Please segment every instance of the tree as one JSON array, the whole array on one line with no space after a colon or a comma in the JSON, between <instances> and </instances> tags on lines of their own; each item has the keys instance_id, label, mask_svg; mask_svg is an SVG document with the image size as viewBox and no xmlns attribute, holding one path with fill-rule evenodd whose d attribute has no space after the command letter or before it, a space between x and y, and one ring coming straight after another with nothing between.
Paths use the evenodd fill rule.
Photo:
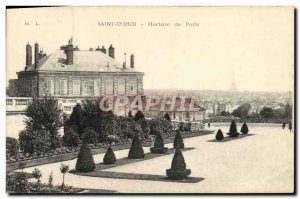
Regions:
<instances>
[{"instance_id":1,"label":"tree","mask_svg":"<svg viewBox=\"0 0 300 199\"><path fill-rule=\"evenodd\" d=\"M31 154L35 153L39 154L43 154L49 152L51 149L51 141L52 141L50 136L51 136L49 132L45 132L47 131L42 129L35 130L31 130L27 128L28 129L22 130L19 134L19 139L21 148L23 151L23 153L27 153Z\"/></svg>"},{"instance_id":2,"label":"tree","mask_svg":"<svg viewBox=\"0 0 300 199\"><path fill-rule=\"evenodd\" d=\"M41 182L40 179L42 175L40 170L36 168L35 168L33 172L32 173L33 177L37 179L37 191L41 190L40 189Z\"/></svg>"},{"instance_id":3,"label":"tree","mask_svg":"<svg viewBox=\"0 0 300 199\"><path fill-rule=\"evenodd\" d=\"M48 176L48 184L50 189L52 189L53 188L53 171L51 171L50 175ZM64 177L63 177L64 178ZM64 179L63 180L64 180Z\"/></svg>"},{"instance_id":4,"label":"tree","mask_svg":"<svg viewBox=\"0 0 300 199\"><path fill-rule=\"evenodd\" d=\"M247 103L243 103L245 104L242 104L236 109L232 112L232 115L236 117L242 118L242 119L247 117L248 114L250 109L251 109L251 104Z\"/></svg>"},{"instance_id":5,"label":"tree","mask_svg":"<svg viewBox=\"0 0 300 199\"><path fill-rule=\"evenodd\" d=\"M285 116L287 119L291 119L292 118L293 108L288 102L285 106Z\"/></svg>"},{"instance_id":6,"label":"tree","mask_svg":"<svg viewBox=\"0 0 300 199\"><path fill-rule=\"evenodd\" d=\"M134 116L134 120L137 121L140 119L144 119L145 117L143 113L141 111L137 111L137 112Z\"/></svg>"},{"instance_id":7,"label":"tree","mask_svg":"<svg viewBox=\"0 0 300 199\"><path fill-rule=\"evenodd\" d=\"M69 170L69 165L63 164L61 164L60 170L63 175L62 188L66 187L65 186L65 182L64 184L65 180L65 175Z\"/></svg>"},{"instance_id":8,"label":"tree","mask_svg":"<svg viewBox=\"0 0 300 199\"><path fill-rule=\"evenodd\" d=\"M236 124L234 120L232 120L232 123L231 123L228 135L231 137L236 137L240 134L238 134Z\"/></svg>"},{"instance_id":9,"label":"tree","mask_svg":"<svg viewBox=\"0 0 300 199\"><path fill-rule=\"evenodd\" d=\"M91 128L86 128L84 131L83 136L82 134L82 139L84 143L89 144L94 144L98 143L98 140L96 132Z\"/></svg>"},{"instance_id":10,"label":"tree","mask_svg":"<svg viewBox=\"0 0 300 199\"><path fill-rule=\"evenodd\" d=\"M247 126L246 122L244 122L241 128L241 133L246 134L249 132L248 126Z\"/></svg>"},{"instance_id":11,"label":"tree","mask_svg":"<svg viewBox=\"0 0 300 199\"><path fill-rule=\"evenodd\" d=\"M226 111L221 111L220 115L223 116L230 116L230 112Z\"/></svg>"},{"instance_id":12,"label":"tree","mask_svg":"<svg viewBox=\"0 0 300 199\"><path fill-rule=\"evenodd\" d=\"M15 184L14 189L15 187L15 192L18 193L27 193L29 192L28 187L28 180L25 173L21 172L23 173L17 173L15 180L14 179Z\"/></svg>"},{"instance_id":13,"label":"tree","mask_svg":"<svg viewBox=\"0 0 300 199\"><path fill-rule=\"evenodd\" d=\"M69 125L74 125L76 127L78 135L79 135L80 138L83 132L82 119L82 108L80 104L76 104L75 108L74 106L70 117L69 123L71 124Z\"/></svg>"},{"instance_id":14,"label":"tree","mask_svg":"<svg viewBox=\"0 0 300 199\"><path fill-rule=\"evenodd\" d=\"M79 144L79 135L71 129L69 131L65 132L65 134L63 136L63 141L66 146L71 147L77 147Z\"/></svg>"},{"instance_id":15,"label":"tree","mask_svg":"<svg viewBox=\"0 0 300 199\"><path fill-rule=\"evenodd\" d=\"M174 148L178 148L179 147L181 149L185 148L184 147L183 139L180 133L180 131L177 131L175 136L173 146Z\"/></svg>"},{"instance_id":16,"label":"tree","mask_svg":"<svg viewBox=\"0 0 300 199\"><path fill-rule=\"evenodd\" d=\"M81 115L82 123L81 121L82 129L90 128L99 133L101 132L101 125L102 115L100 110L98 107L97 101L93 100L86 100L82 101L82 110Z\"/></svg>"},{"instance_id":17,"label":"tree","mask_svg":"<svg viewBox=\"0 0 300 199\"><path fill-rule=\"evenodd\" d=\"M63 125L62 121L63 111L57 100L51 97L45 96L47 97L39 98L33 98L32 100L25 109L25 113L24 113L26 117L24 121L26 126L26 129L28 129L32 131L41 131L49 133L51 146L51 149L55 149L57 147L58 135L58 131Z\"/></svg>"},{"instance_id":18,"label":"tree","mask_svg":"<svg viewBox=\"0 0 300 199\"><path fill-rule=\"evenodd\" d=\"M6 156L7 158L14 157L12 158L18 159L19 157L19 151L20 145L18 140L14 138L8 137L6 137Z\"/></svg>"},{"instance_id":19,"label":"tree","mask_svg":"<svg viewBox=\"0 0 300 199\"><path fill-rule=\"evenodd\" d=\"M152 153L165 153L167 152L167 148L165 147L164 146L164 141L160 133L158 131L156 134L156 138L154 143L154 147L151 147L150 150Z\"/></svg>"},{"instance_id":20,"label":"tree","mask_svg":"<svg viewBox=\"0 0 300 199\"><path fill-rule=\"evenodd\" d=\"M166 170L166 171L168 178L176 180L180 180L187 177L187 176L191 174L191 170L190 169L186 169L186 165L185 160L183 156L180 148L176 148L176 150L172 161L171 168Z\"/></svg>"},{"instance_id":21,"label":"tree","mask_svg":"<svg viewBox=\"0 0 300 199\"><path fill-rule=\"evenodd\" d=\"M171 121L171 119L168 113L165 113L164 115L164 119L169 120L167 121Z\"/></svg>"},{"instance_id":22,"label":"tree","mask_svg":"<svg viewBox=\"0 0 300 199\"><path fill-rule=\"evenodd\" d=\"M116 157L111 147L109 147L106 152L103 159L104 164L114 164L116 161Z\"/></svg>"},{"instance_id":23,"label":"tree","mask_svg":"<svg viewBox=\"0 0 300 199\"><path fill-rule=\"evenodd\" d=\"M105 139L106 144L107 143L110 141L108 139L110 135L110 139L112 138L111 136L114 136L114 138L113 142L117 142L122 135L122 131L120 127L120 123L119 122L118 117L114 116L113 117L105 118L103 119L102 128L103 133L102 134L102 139Z\"/></svg>"},{"instance_id":24,"label":"tree","mask_svg":"<svg viewBox=\"0 0 300 199\"><path fill-rule=\"evenodd\" d=\"M217 132L216 136L216 140L223 140L224 138L223 132L222 132L220 128Z\"/></svg>"},{"instance_id":25,"label":"tree","mask_svg":"<svg viewBox=\"0 0 300 199\"><path fill-rule=\"evenodd\" d=\"M263 107L263 108L260 112L261 117L267 119L272 119L274 115L274 112L272 108L268 107Z\"/></svg>"},{"instance_id":26,"label":"tree","mask_svg":"<svg viewBox=\"0 0 300 199\"><path fill-rule=\"evenodd\" d=\"M145 154L140 141L139 138L138 134L135 134L134 138L131 145L128 156L128 158L133 159L135 159L144 158Z\"/></svg>"},{"instance_id":27,"label":"tree","mask_svg":"<svg viewBox=\"0 0 300 199\"><path fill-rule=\"evenodd\" d=\"M95 166L95 164L91 150L85 142L81 147L77 158L76 167L76 171L81 172L90 172L94 170Z\"/></svg>"}]
</instances>

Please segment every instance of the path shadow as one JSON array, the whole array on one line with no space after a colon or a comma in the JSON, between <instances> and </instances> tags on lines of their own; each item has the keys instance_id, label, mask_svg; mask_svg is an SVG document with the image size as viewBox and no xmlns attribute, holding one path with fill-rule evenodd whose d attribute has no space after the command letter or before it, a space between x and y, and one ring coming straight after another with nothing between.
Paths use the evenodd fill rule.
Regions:
<instances>
[{"instance_id":1,"label":"path shadow","mask_svg":"<svg viewBox=\"0 0 300 199\"><path fill-rule=\"evenodd\" d=\"M228 136L223 138L225 139L221 140L217 140L215 139L209 140L206 142L226 142L234 140L236 140L247 137L254 135L256 134L241 134L237 137L230 137Z\"/></svg>"},{"instance_id":2,"label":"path shadow","mask_svg":"<svg viewBox=\"0 0 300 199\"><path fill-rule=\"evenodd\" d=\"M170 179L163 175L142 174L132 173L115 172L107 171L92 171L94 172L84 173L73 173L73 174L85 176L96 177L109 178L122 179L137 180L156 181L174 182L181 183L197 183L203 180L204 180L204 178L198 177L188 177L184 179L180 180L174 180Z\"/></svg>"}]
</instances>

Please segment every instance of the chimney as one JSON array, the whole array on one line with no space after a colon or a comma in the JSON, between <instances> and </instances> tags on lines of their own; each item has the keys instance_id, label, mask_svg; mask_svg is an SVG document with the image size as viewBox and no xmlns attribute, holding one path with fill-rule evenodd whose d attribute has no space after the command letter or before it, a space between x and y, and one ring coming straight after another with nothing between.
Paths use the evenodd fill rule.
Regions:
<instances>
[{"instance_id":1,"label":"chimney","mask_svg":"<svg viewBox=\"0 0 300 199\"><path fill-rule=\"evenodd\" d=\"M115 56L114 49L112 45L110 45L109 50L109 57L113 58L114 60Z\"/></svg>"},{"instance_id":2,"label":"chimney","mask_svg":"<svg viewBox=\"0 0 300 199\"><path fill-rule=\"evenodd\" d=\"M26 46L26 68L24 69L26 69L30 66L32 65L32 48L30 44L29 45L29 41Z\"/></svg>"},{"instance_id":3,"label":"chimney","mask_svg":"<svg viewBox=\"0 0 300 199\"><path fill-rule=\"evenodd\" d=\"M67 61L67 65L72 65L73 63L73 44L68 44L66 47L65 54L66 52Z\"/></svg>"},{"instance_id":4,"label":"chimney","mask_svg":"<svg viewBox=\"0 0 300 199\"><path fill-rule=\"evenodd\" d=\"M43 50L41 49L39 53L39 59L43 58Z\"/></svg>"},{"instance_id":5,"label":"chimney","mask_svg":"<svg viewBox=\"0 0 300 199\"><path fill-rule=\"evenodd\" d=\"M134 68L134 56L135 55L131 54L130 59L130 67L133 68Z\"/></svg>"},{"instance_id":6,"label":"chimney","mask_svg":"<svg viewBox=\"0 0 300 199\"><path fill-rule=\"evenodd\" d=\"M106 50L104 46L101 46L103 47L99 50L102 52L105 54L106 54Z\"/></svg>"},{"instance_id":7,"label":"chimney","mask_svg":"<svg viewBox=\"0 0 300 199\"><path fill-rule=\"evenodd\" d=\"M39 65L39 44L37 43L35 43L35 69L37 69Z\"/></svg>"}]
</instances>

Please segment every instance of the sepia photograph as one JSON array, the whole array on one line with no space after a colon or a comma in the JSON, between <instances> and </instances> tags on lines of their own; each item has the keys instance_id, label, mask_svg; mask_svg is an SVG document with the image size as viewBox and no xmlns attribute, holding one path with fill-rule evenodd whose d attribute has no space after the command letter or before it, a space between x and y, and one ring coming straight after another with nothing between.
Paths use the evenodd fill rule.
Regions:
<instances>
[{"instance_id":1,"label":"sepia photograph","mask_svg":"<svg viewBox=\"0 0 300 199\"><path fill-rule=\"evenodd\" d=\"M119 195L130 194L295 194L295 155L296 151L295 98L295 8L291 6L229 6L225 7L185 6L92 6L14 7L6 6L6 13L6 159L6 191L8 195L63 194L87 195L92 194Z\"/></svg>"}]
</instances>

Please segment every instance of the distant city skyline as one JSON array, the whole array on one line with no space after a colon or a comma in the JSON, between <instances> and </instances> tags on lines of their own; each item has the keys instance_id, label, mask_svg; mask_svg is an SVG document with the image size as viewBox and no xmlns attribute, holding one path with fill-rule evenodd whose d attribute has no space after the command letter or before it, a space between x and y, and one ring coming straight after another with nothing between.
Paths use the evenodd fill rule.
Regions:
<instances>
[{"instance_id":1,"label":"distant city skyline","mask_svg":"<svg viewBox=\"0 0 300 199\"><path fill-rule=\"evenodd\" d=\"M7 10L7 64L7 80L17 78L16 72L25 69L25 47L28 42L33 45L36 41L47 54L52 53L62 45L66 44L73 35L73 41L79 48L88 50L103 45L107 48L111 43L115 48L117 61L121 63L124 61L124 53L135 55L135 64L138 71L145 72L144 83L144 89L220 90L228 91L232 83L232 68L235 67L235 84L239 91L251 91L286 92L294 90L294 17L289 7L259 8L206 8L201 11L188 8L173 8L161 13L157 8L154 14L150 8L143 8L139 9L125 8L122 16L112 8L48 8L12 10ZM178 21L195 21L201 25L197 27L147 27L147 21L160 22L168 22L173 25ZM97 26L98 21L123 21L134 21L137 25L133 27L107 27ZM33 23L37 21L41 26L24 26L25 22Z\"/></svg>"}]
</instances>

